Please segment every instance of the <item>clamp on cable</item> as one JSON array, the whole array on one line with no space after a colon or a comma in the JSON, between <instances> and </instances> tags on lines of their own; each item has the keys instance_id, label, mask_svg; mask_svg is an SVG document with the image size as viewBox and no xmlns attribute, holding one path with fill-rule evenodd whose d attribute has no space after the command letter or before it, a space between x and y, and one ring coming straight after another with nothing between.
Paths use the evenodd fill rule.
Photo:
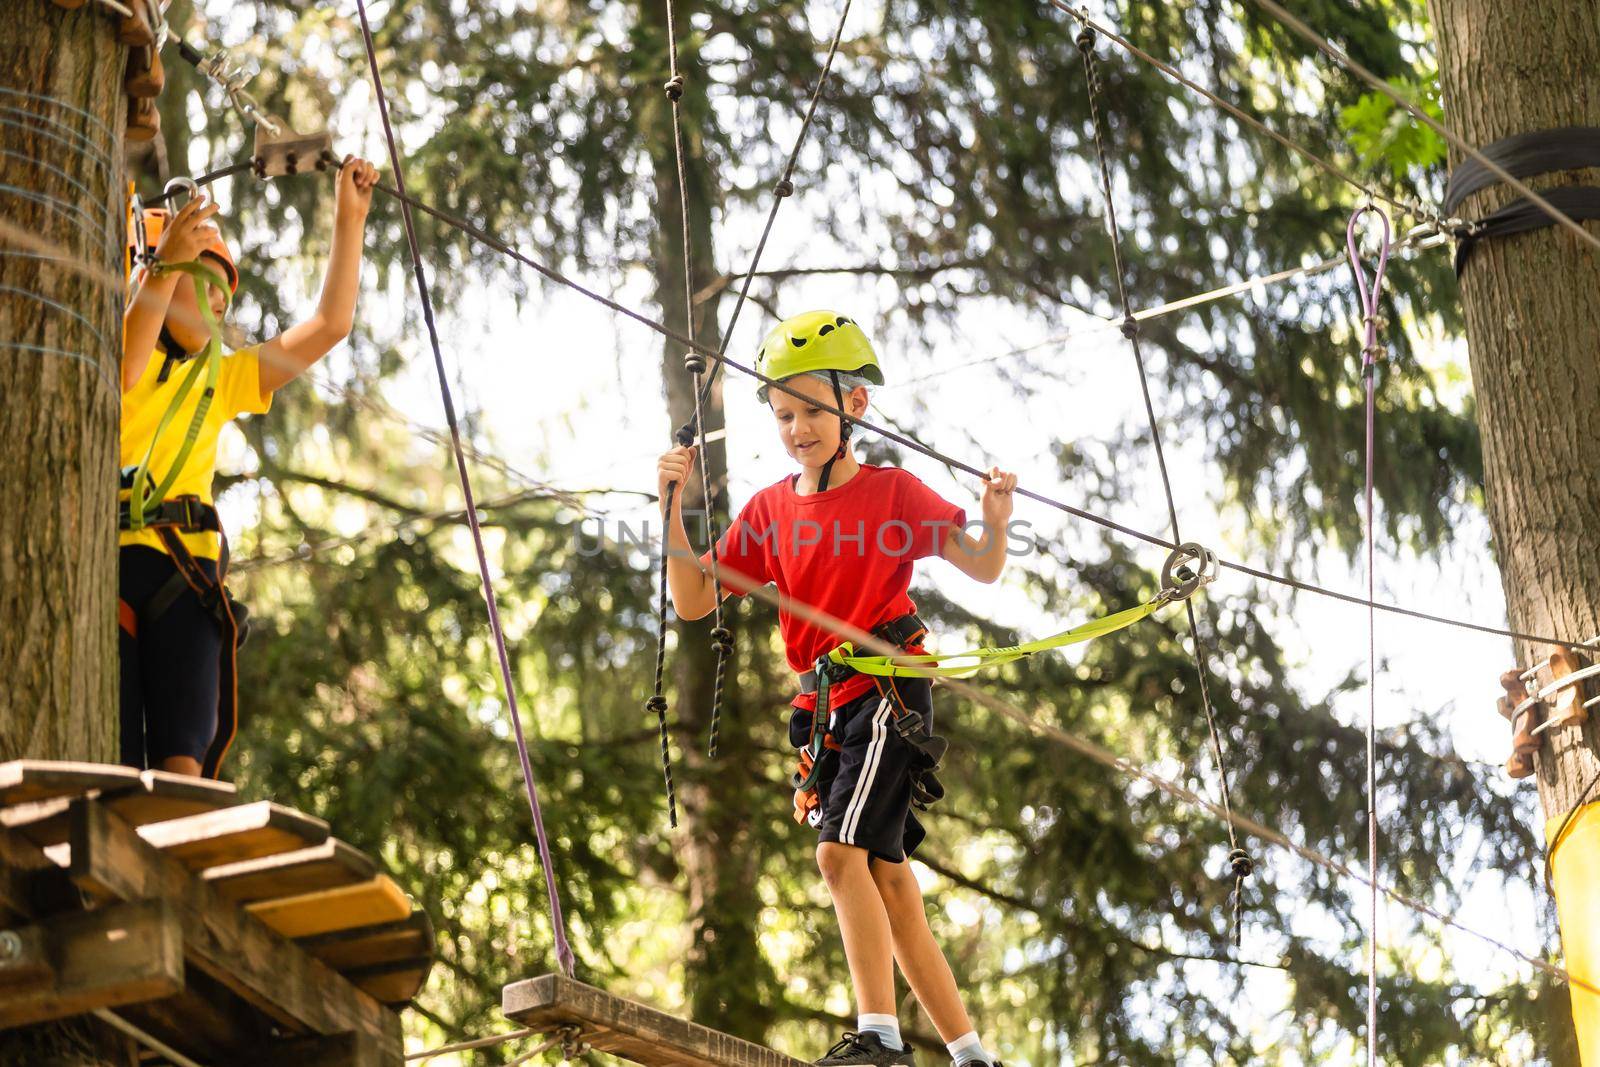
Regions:
<instances>
[{"instance_id":1,"label":"clamp on cable","mask_svg":"<svg viewBox=\"0 0 1600 1067\"><path fill-rule=\"evenodd\" d=\"M279 116L269 116L269 121L260 123L257 127L252 160L252 169L258 179L287 176L326 169L333 157L331 134L326 131L310 134L298 132Z\"/></svg>"},{"instance_id":2,"label":"clamp on cable","mask_svg":"<svg viewBox=\"0 0 1600 1067\"><path fill-rule=\"evenodd\" d=\"M245 88L250 79L244 72L243 65L234 63L225 49L220 49L208 57L181 40L179 44L180 54L203 74L218 84L234 106L253 122L275 135L282 133L278 120L264 113L255 99Z\"/></svg>"},{"instance_id":3,"label":"clamp on cable","mask_svg":"<svg viewBox=\"0 0 1600 1067\"><path fill-rule=\"evenodd\" d=\"M1163 565L1161 577L1162 587L1155 601L1162 604L1187 600L1202 588L1217 579L1218 559L1215 553L1195 541L1181 543L1169 554Z\"/></svg>"}]
</instances>

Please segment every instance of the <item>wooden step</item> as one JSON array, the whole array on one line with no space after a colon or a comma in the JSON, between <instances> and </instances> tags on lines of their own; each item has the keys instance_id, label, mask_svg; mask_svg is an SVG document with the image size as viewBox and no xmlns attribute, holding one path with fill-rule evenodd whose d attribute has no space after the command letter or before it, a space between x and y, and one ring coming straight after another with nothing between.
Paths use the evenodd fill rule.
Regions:
<instances>
[{"instance_id":1,"label":"wooden step","mask_svg":"<svg viewBox=\"0 0 1600 1067\"><path fill-rule=\"evenodd\" d=\"M408 918L412 911L410 899L388 875L379 874L366 882L248 905L245 909L283 937L297 939L349 929L399 921Z\"/></svg>"},{"instance_id":2,"label":"wooden step","mask_svg":"<svg viewBox=\"0 0 1600 1067\"><path fill-rule=\"evenodd\" d=\"M547 1033L570 1027L580 1032L582 1040L595 1049L650 1067L806 1067L803 1061L681 1019L645 1005L610 994L561 975L545 975L504 987L502 1011L521 1025Z\"/></svg>"},{"instance_id":3,"label":"wooden step","mask_svg":"<svg viewBox=\"0 0 1600 1067\"><path fill-rule=\"evenodd\" d=\"M0 807L47 800L59 797L80 796L92 791L118 787L135 787L139 781L139 772L131 768L102 764L28 760L18 760L0 764Z\"/></svg>"},{"instance_id":4,"label":"wooden step","mask_svg":"<svg viewBox=\"0 0 1600 1067\"><path fill-rule=\"evenodd\" d=\"M434 943L432 925L425 912L418 910L402 921L353 928L301 939L298 943L301 949L334 970L345 972L433 954Z\"/></svg>"},{"instance_id":5,"label":"wooden step","mask_svg":"<svg viewBox=\"0 0 1600 1067\"><path fill-rule=\"evenodd\" d=\"M262 801L142 827L138 833L149 843L194 871L295 851L324 842L329 836L329 826L321 820L267 801Z\"/></svg>"},{"instance_id":6,"label":"wooden step","mask_svg":"<svg viewBox=\"0 0 1600 1067\"><path fill-rule=\"evenodd\" d=\"M432 968L432 956L421 956L408 959L373 965L344 972L346 979L379 1002L392 1007L408 1004L420 993Z\"/></svg>"},{"instance_id":7,"label":"wooden step","mask_svg":"<svg viewBox=\"0 0 1600 1067\"><path fill-rule=\"evenodd\" d=\"M158 771L146 771L135 775L132 781L89 791L97 792L102 803L126 823L135 827L186 817L237 805L240 800L232 784ZM73 796L59 796L0 809L0 826L15 830L38 847L46 848L67 842L69 822L67 812Z\"/></svg>"},{"instance_id":8,"label":"wooden step","mask_svg":"<svg viewBox=\"0 0 1600 1067\"><path fill-rule=\"evenodd\" d=\"M369 881L379 873L376 864L368 857L343 841L330 838L318 845L276 855L219 866L204 872L204 878L222 898L243 905L301 895Z\"/></svg>"}]
</instances>

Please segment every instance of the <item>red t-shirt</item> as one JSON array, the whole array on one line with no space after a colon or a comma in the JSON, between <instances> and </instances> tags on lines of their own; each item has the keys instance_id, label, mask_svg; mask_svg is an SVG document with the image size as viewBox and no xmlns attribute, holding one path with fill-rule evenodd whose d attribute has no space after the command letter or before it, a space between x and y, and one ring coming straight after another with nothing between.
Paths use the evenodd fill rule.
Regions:
<instances>
[{"instance_id":1,"label":"red t-shirt","mask_svg":"<svg viewBox=\"0 0 1600 1067\"><path fill-rule=\"evenodd\" d=\"M756 492L717 544L720 567L738 572L758 585L775 582L780 592L865 631L917 609L908 594L914 560L940 554L950 530L965 525L965 511L942 498L913 475L899 468L862 464L857 474L838 488L801 497L795 492L796 475ZM798 673L812 669L817 658L843 643L833 632L780 608L780 631L786 647L788 665ZM830 700L836 707L875 687L870 676L854 675L831 691ZM797 694L792 705L809 711L815 707L815 694ZM726 582L733 595L743 595ZM709 552L701 560L709 566Z\"/></svg>"}]
</instances>

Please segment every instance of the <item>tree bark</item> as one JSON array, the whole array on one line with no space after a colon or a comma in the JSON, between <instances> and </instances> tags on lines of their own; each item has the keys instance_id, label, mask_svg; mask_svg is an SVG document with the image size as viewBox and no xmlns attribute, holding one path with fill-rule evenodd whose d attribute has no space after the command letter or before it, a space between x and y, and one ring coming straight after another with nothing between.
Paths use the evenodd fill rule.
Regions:
<instances>
[{"instance_id":1,"label":"tree bark","mask_svg":"<svg viewBox=\"0 0 1600 1067\"><path fill-rule=\"evenodd\" d=\"M1461 282L1477 408L1483 441L1489 516L1512 624L1517 629L1584 641L1600 627L1600 404L1600 255L1565 228L1554 227L1478 243L1467 262ZM1600 126L1600 2L1564 0L1429 0L1438 34L1447 120L1472 143L1482 145L1508 135L1566 125ZM1595 720L1584 728L1552 730L1537 759L1540 795L1547 818L1565 814L1600 767ZM1469 218L1491 213L1519 195L1497 184L1470 198L1461 210ZM1600 170L1577 170L1528 180L1535 189L1600 182ZM1549 647L1523 644L1518 661L1525 668L1550 653ZM1600 223L1585 227L1600 236Z\"/></svg>"},{"instance_id":2,"label":"tree bark","mask_svg":"<svg viewBox=\"0 0 1600 1067\"><path fill-rule=\"evenodd\" d=\"M1489 517L1512 626L1520 630L1585 641L1600 630L1600 395L1600 254L1562 226L1478 243L1466 264L1461 281L1476 402L1483 443ZM1600 0L1428 0L1438 39L1445 119L1472 144L1484 145L1509 135L1568 125L1600 126ZM1583 802L1580 797L1600 772L1596 719L1585 726L1548 730L1536 760L1538 789L1546 820L1561 818ZM1496 184L1468 199L1461 211L1466 218L1486 216L1520 194ZM1567 185L1600 185L1600 170L1575 170L1526 179L1535 190ZM1520 641L1516 661L1524 669L1548 655L1551 647ZM1460 165L1461 154L1452 150L1451 165ZM1600 223L1585 227L1600 236ZM1569 961L1577 947L1568 941Z\"/></svg>"},{"instance_id":3,"label":"tree bark","mask_svg":"<svg viewBox=\"0 0 1600 1067\"><path fill-rule=\"evenodd\" d=\"M125 50L115 41L114 23L97 3L69 12L46 0L21 0L0 19L0 293L0 465L7 503L0 510L0 761L24 757L113 762L117 754L116 507L124 234L123 151ZM135 1057L127 1039L91 1020L0 1033L0 1067L78 1067L132 1063Z\"/></svg>"},{"instance_id":4,"label":"tree bark","mask_svg":"<svg viewBox=\"0 0 1600 1067\"><path fill-rule=\"evenodd\" d=\"M45 0L25 0L0 23L1 200L5 203L0 241L0 436L0 482L7 496L0 523L0 760L28 757L113 761L116 754L116 500L124 230L122 73L126 58L103 7L93 4L68 12Z\"/></svg>"}]
</instances>

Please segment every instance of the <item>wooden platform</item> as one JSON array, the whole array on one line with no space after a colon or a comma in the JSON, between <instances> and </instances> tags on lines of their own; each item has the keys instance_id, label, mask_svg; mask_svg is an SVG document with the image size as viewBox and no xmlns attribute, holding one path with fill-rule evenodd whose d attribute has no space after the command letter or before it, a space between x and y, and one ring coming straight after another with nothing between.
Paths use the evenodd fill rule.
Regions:
<instances>
[{"instance_id":1,"label":"wooden platform","mask_svg":"<svg viewBox=\"0 0 1600 1067\"><path fill-rule=\"evenodd\" d=\"M243 803L230 784L94 764L20 761L0 765L0 929L11 928L0 942L0 1029L109 1008L125 1024L207 1064L293 1063L297 1067L399 1067L403 1058L397 1008L420 992L433 964L434 942L428 919L370 857L331 836L327 823L275 803Z\"/></svg>"},{"instance_id":2,"label":"wooden platform","mask_svg":"<svg viewBox=\"0 0 1600 1067\"><path fill-rule=\"evenodd\" d=\"M628 999L621 998L560 975L547 975L505 986L501 1008L506 1015L525 1027L552 1033L570 1027L590 1047L648 1067L807 1067L806 1063L759 1045L729 1036Z\"/></svg>"}]
</instances>

